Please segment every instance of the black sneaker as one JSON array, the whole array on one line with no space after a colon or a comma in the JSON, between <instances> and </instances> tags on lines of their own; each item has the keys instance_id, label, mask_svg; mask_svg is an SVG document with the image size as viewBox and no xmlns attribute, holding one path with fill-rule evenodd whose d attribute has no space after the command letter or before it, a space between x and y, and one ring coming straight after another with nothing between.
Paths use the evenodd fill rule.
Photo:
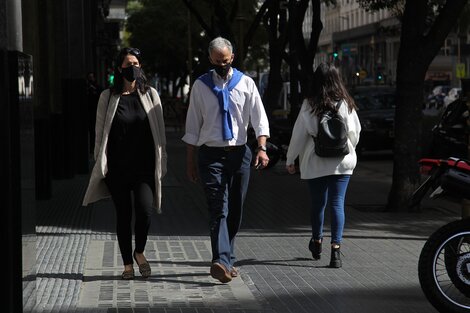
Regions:
<instances>
[{"instance_id":1,"label":"black sneaker","mask_svg":"<svg viewBox=\"0 0 470 313\"><path fill-rule=\"evenodd\" d=\"M331 247L331 256L329 268L338 268L342 267L342 265L340 247L336 248Z\"/></svg>"},{"instance_id":2,"label":"black sneaker","mask_svg":"<svg viewBox=\"0 0 470 313\"><path fill-rule=\"evenodd\" d=\"M312 254L312 258L315 260L319 260L321 258L322 246L322 242L318 242L316 241L312 238L310 241L309 246L309 250L310 250Z\"/></svg>"}]
</instances>

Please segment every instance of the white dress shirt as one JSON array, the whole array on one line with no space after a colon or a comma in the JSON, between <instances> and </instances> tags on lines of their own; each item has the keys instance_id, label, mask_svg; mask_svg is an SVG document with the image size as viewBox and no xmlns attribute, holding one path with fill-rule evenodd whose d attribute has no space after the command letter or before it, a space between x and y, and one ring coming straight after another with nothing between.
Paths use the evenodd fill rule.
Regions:
<instances>
[{"instance_id":1,"label":"white dress shirt","mask_svg":"<svg viewBox=\"0 0 470 313\"><path fill-rule=\"evenodd\" d=\"M181 140L191 145L198 146L204 145L216 147L240 145L246 144L247 140L247 130L250 123L254 130L257 138L263 135L269 137L269 124L267 116L257 88L252 78L244 75L240 81L230 93L229 110L232 123L233 134L234 138L230 140L223 140L222 133L222 116L220 106L217 98L213 92L205 83L198 79L194 82L190 96L190 103L188 109L186 120L185 134ZM225 88L229 79L232 77L233 70L231 68L227 77L225 80L212 71L213 79L215 85L220 88Z\"/></svg>"},{"instance_id":2,"label":"white dress shirt","mask_svg":"<svg viewBox=\"0 0 470 313\"><path fill-rule=\"evenodd\" d=\"M343 157L319 157L314 151L314 142L312 136L316 136L318 131L318 117L311 112L311 107L308 103L308 100L305 100L297 118L289 145L287 155L286 165L292 165L297 157L299 157L301 179L311 179L319 177L331 175L352 174L357 162L357 157L355 149L359 141L359 137L361 129L360 121L355 110L349 111L346 102L342 103L339 112L345 121L347 126L347 132L349 153Z\"/></svg>"}]
</instances>

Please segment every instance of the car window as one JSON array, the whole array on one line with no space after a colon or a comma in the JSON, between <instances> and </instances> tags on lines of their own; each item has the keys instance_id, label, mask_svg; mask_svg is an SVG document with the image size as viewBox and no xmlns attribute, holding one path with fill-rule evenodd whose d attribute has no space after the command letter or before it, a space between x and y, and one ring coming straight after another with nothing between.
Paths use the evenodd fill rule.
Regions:
<instances>
[{"instance_id":1,"label":"car window","mask_svg":"<svg viewBox=\"0 0 470 313\"><path fill-rule=\"evenodd\" d=\"M365 95L360 95L358 94L353 97L356 104L360 110L370 110L377 106L378 105L373 102L377 100L374 100L374 99L370 97Z\"/></svg>"},{"instance_id":2,"label":"car window","mask_svg":"<svg viewBox=\"0 0 470 313\"><path fill-rule=\"evenodd\" d=\"M396 101L395 94L377 94L373 96L375 97L373 98L377 99L378 106L377 109L391 109L395 108L395 103Z\"/></svg>"},{"instance_id":3,"label":"car window","mask_svg":"<svg viewBox=\"0 0 470 313\"><path fill-rule=\"evenodd\" d=\"M363 94L357 94L353 95L354 101L355 99L356 104L360 110L376 110L391 109L395 108L395 94L368 93Z\"/></svg>"}]
</instances>

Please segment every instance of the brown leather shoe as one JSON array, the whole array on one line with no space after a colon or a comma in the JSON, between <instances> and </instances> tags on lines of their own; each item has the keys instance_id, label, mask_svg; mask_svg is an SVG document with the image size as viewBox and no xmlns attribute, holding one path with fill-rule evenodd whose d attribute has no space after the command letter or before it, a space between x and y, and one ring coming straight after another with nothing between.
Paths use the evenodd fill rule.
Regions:
<instances>
[{"instance_id":1,"label":"brown leather shoe","mask_svg":"<svg viewBox=\"0 0 470 313\"><path fill-rule=\"evenodd\" d=\"M121 273L121 278L124 280L133 280L135 277L134 269L130 269L132 270L127 270L123 271L122 275Z\"/></svg>"},{"instance_id":2,"label":"brown leather shoe","mask_svg":"<svg viewBox=\"0 0 470 313\"><path fill-rule=\"evenodd\" d=\"M210 274L213 278L218 280L223 283L227 283L231 281L232 279L231 273L230 273L224 265L216 262L211 265L210 270Z\"/></svg>"},{"instance_id":3,"label":"brown leather shoe","mask_svg":"<svg viewBox=\"0 0 470 313\"><path fill-rule=\"evenodd\" d=\"M136 257L136 252L134 251L133 255L134 259L136 262L139 268L139 272L140 272L143 278L148 278L151 274L151 269L150 265L147 261L143 262L145 263L139 264Z\"/></svg>"},{"instance_id":4,"label":"brown leather shoe","mask_svg":"<svg viewBox=\"0 0 470 313\"><path fill-rule=\"evenodd\" d=\"M239 275L239 269L234 266L232 266L232 268L230 272L232 278L238 277Z\"/></svg>"}]
</instances>

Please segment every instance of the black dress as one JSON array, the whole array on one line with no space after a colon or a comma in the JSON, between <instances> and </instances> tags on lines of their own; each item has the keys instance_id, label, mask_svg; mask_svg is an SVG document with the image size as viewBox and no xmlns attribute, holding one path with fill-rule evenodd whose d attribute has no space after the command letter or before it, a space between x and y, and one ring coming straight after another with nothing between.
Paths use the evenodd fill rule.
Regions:
<instances>
[{"instance_id":1,"label":"black dress","mask_svg":"<svg viewBox=\"0 0 470 313\"><path fill-rule=\"evenodd\" d=\"M113 174L117 174L148 175L154 176L155 166L155 147L148 117L142 105L138 94L135 92L128 95L121 96L112 124L109 136L107 149L108 167L108 173Z\"/></svg>"}]
</instances>

